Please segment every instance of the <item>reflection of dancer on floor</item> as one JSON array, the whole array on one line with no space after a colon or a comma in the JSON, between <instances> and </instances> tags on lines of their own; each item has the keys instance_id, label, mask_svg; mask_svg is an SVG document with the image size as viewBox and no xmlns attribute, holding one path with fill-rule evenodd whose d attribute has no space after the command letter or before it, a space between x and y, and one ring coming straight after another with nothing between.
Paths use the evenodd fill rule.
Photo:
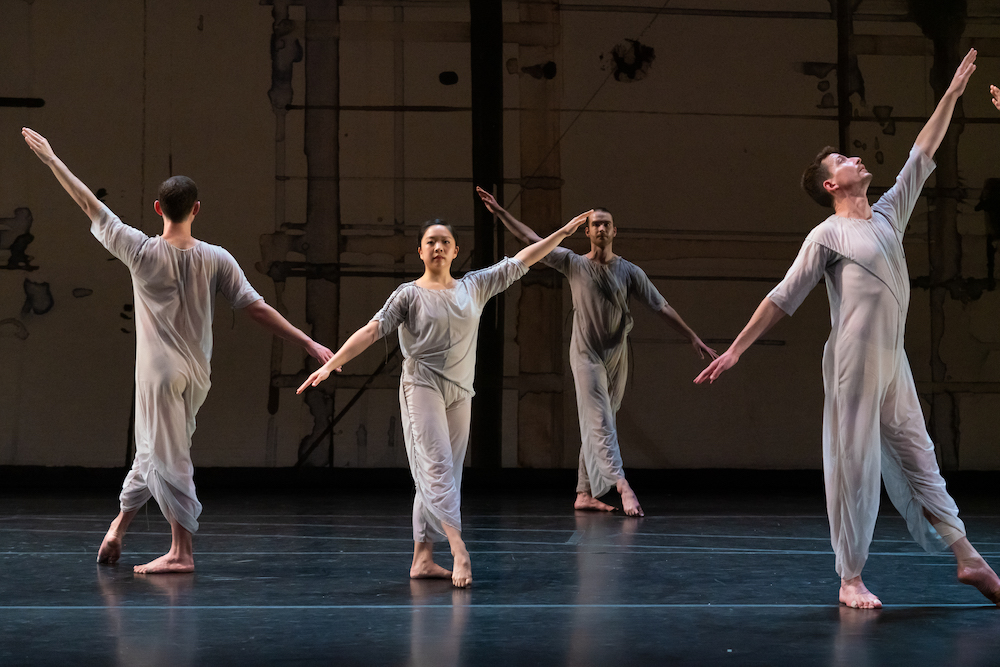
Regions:
<instances>
[{"instance_id":1,"label":"reflection of dancer on floor","mask_svg":"<svg viewBox=\"0 0 1000 667\"><path fill-rule=\"evenodd\" d=\"M368 324L357 330L326 364L310 376L300 388L298 393L327 379L332 368L345 364L394 329L399 329L399 345L403 352L403 371L399 381L399 403L407 456L417 493L413 501L413 561L409 575L414 578L450 578L457 587L472 584L472 568L462 535L460 503L462 465L469 442L469 421L472 415L472 383L476 369L476 343L479 337L479 320L487 301L507 288L581 225L593 211L576 216L559 231L486 269L470 272L457 281L451 276L451 265L459 253L452 227L438 220L428 220L420 231L418 252L424 263L424 276L398 287ZM434 563L433 543L447 538L456 563L454 574Z\"/></svg>"},{"instance_id":2,"label":"reflection of dancer on floor","mask_svg":"<svg viewBox=\"0 0 1000 667\"><path fill-rule=\"evenodd\" d=\"M574 310L570 352L571 367L575 381L581 437L576 509L610 511L616 508L597 500L614 488L620 494L625 514L643 516L643 511L624 474L617 433L616 414L621 404L627 380L628 358L627 335L634 325L627 301L634 296L662 316L666 323L686 337L701 359L706 352L712 359L717 356L667 303L640 268L613 253L612 244L617 230L610 212L599 207L584 230L592 246L589 254L579 255L565 248L556 248L541 261L564 274L569 280ZM493 196L481 188L476 189L487 208L523 243L533 243L540 239L536 233L500 206Z\"/></svg>"},{"instance_id":3,"label":"reflection of dancer on floor","mask_svg":"<svg viewBox=\"0 0 1000 667\"><path fill-rule=\"evenodd\" d=\"M253 290L233 256L222 248L191 237L191 223L200 210L197 189L192 180L178 175L162 183L154 208L163 218L163 234L153 238L125 224L58 160L45 138L26 127L21 131L29 147L49 166L61 184L92 221L91 230L95 237L130 269L134 288L136 321L136 349L135 460L120 492L121 512L112 523L99 551L98 562L115 563L120 557L123 537L135 513L152 496L171 525L172 543L169 553L134 570L141 573L184 572L193 571L192 534L196 531L202 506L196 497L190 451L196 415L209 390L213 311L216 291L221 292L234 308L246 308L251 318L276 335L296 343L321 362L329 359L332 353L286 321Z\"/></svg>"},{"instance_id":4,"label":"reflection of dancer on floor","mask_svg":"<svg viewBox=\"0 0 1000 667\"><path fill-rule=\"evenodd\" d=\"M967 540L964 524L939 472L933 444L927 432L902 339L911 289L902 244L907 223L934 164L931 158L947 131L955 105L975 67L975 50L971 50L959 67L950 86L919 135L895 184L871 207L866 194L872 177L858 158L848 158L828 148L803 173L802 186L820 204L836 212L811 231L783 281L768 294L731 347L696 378L697 383L713 381L738 362L742 353L786 314L792 314L816 284L825 276L833 326L823 354L824 391L823 455L828 512L837 571L842 580L839 600L850 607L877 608L882 604L862 583L861 572L867 559L880 501L880 473L892 502L906 519L911 534L927 551L949 546L957 558L959 581L976 586L987 597L1000 605L1000 579Z\"/></svg>"},{"instance_id":5,"label":"reflection of dancer on floor","mask_svg":"<svg viewBox=\"0 0 1000 667\"><path fill-rule=\"evenodd\" d=\"M576 217L555 233L488 268L471 272L458 280L451 276L451 266L459 251L451 226L434 219L424 224L419 235L418 253L426 269L418 280L400 285L370 322L353 334L328 362L310 376L297 392L325 381L332 369L351 360L379 339L397 328L404 359L400 385L401 418L407 454L416 489L413 511L414 555L410 573L411 578L451 578L455 586L466 587L472 582L470 557L461 537L460 493L462 468L468 443L479 320L485 303L527 272L527 268L551 251L563 239L573 233L593 210ZM454 573L433 563L433 542L448 539L454 559Z\"/></svg>"}]
</instances>

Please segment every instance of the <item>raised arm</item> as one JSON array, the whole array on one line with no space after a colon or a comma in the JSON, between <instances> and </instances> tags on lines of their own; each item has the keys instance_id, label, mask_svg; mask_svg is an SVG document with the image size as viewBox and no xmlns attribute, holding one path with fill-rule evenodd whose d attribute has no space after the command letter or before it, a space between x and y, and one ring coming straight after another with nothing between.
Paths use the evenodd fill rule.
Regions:
<instances>
[{"instance_id":1,"label":"raised arm","mask_svg":"<svg viewBox=\"0 0 1000 667\"><path fill-rule=\"evenodd\" d=\"M332 370L340 368L349 361L356 357L378 340L379 336L379 324L378 320L372 320L368 324L356 331L326 363L310 375L308 379L298 388L296 393L300 394L307 388L316 386L329 377Z\"/></svg>"},{"instance_id":2,"label":"raised arm","mask_svg":"<svg viewBox=\"0 0 1000 667\"><path fill-rule=\"evenodd\" d=\"M529 267L546 256L560 244L562 240L571 235L583 224L594 211L590 209L574 218L564 226L549 236L530 245L520 251L515 257Z\"/></svg>"},{"instance_id":3,"label":"raised arm","mask_svg":"<svg viewBox=\"0 0 1000 667\"><path fill-rule=\"evenodd\" d=\"M327 362L333 355L332 351L316 342L299 329L294 326L277 311L266 303L262 298L247 306L245 310L250 318L267 330L283 339L299 345L310 355L322 363Z\"/></svg>"},{"instance_id":4,"label":"raised arm","mask_svg":"<svg viewBox=\"0 0 1000 667\"><path fill-rule=\"evenodd\" d=\"M495 213L509 231L523 243L528 244L535 243L543 239L530 228L515 218L507 211L501 207L493 196L482 188L477 186L476 191L490 212Z\"/></svg>"},{"instance_id":5,"label":"raised arm","mask_svg":"<svg viewBox=\"0 0 1000 667\"><path fill-rule=\"evenodd\" d=\"M976 49L970 49L957 70L949 87L939 102L935 110L924 127L918 135L915 144L929 157L933 157L948 129L957 100L963 93L970 77L976 68L975 61L977 53Z\"/></svg>"},{"instance_id":6,"label":"raised arm","mask_svg":"<svg viewBox=\"0 0 1000 667\"><path fill-rule=\"evenodd\" d=\"M22 134L27 144L35 153L44 164L48 165L58 180L89 218L93 218L100 209L102 204L85 184L77 178L53 152L49 143L44 137L30 128L23 127Z\"/></svg>"},{"instance_id":7,"label":"raised arm","mask_svg":"<svg viewBox=\"0 0 1000 667\"><path fill-rule=\"evenodd\" d=\"M707 346L697 335L684 321L678 313L668 304L664 304L662 308L657 312L663 317L669 326L686 337L690 341L695 352L703 359L706 352L711 359L716 359L719 355L715 350Z\"/></svg>"},{"instance_id":8,"label":"raised arm","mask_svg":"<svg viewBox=\"0 0 1000 667\"><path fill-rule=\"evenodd\" d=\"M694 382L702 385L706 380L712 383L724 372L736 364L744 351L748 348L761 336L773 327L786 313L769 298L765 297L760 304L747 324L728 350L718 357L705 369L698 375Z\"/></svg>"}]
</instances>

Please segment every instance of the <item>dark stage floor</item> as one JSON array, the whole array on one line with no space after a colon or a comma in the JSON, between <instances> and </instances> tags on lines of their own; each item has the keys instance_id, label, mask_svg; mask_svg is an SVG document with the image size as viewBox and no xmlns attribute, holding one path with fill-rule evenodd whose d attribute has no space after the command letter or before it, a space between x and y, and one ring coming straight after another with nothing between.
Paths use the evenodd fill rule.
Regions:
<instances>
[{"instance_id":1,"label":"dark stage floor","mask_svg":"<svg viewBox=\"0 0 1000 667\"><path fill-rule=\"evenodd\" d=\"M116 509L115 496L26 494L1 496L0 665L269 665L273 664L470 665L1000 665L1000 610L955 581L950 554L926 555L915 546L890 508L880 520L865 579L887 605L882 611L848 610L837 605L837 584L820 491L780 495L659 493L637 488L648 515L642 519L572 512L570 494L467 491L464 515L476 582L471 590L456 590L444 581L410 582L406 575L412 550L408 497L405 493L273 494L206 493L194 575L133 576L131 566L161 554L169 545L168 527L154 504L136 519L120 566L97 566L94 561L99 542ZM1000 513L996 495L963 500L970 536L993 565L1000 565ZM440 561L451 563L443 544Z\"/></svg>"}]
</instances>

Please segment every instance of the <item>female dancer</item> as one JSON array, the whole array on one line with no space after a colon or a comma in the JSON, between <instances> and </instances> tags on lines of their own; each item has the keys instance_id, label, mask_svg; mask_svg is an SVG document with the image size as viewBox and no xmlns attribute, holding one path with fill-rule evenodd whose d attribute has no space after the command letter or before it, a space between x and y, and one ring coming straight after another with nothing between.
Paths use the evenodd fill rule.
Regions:
<instances>
[{"instance_id":1,"label":"female dancer","mask_svg":"<svg viewBox=\"0 0 1000 667\"><path fill-rule=\"evenodd\" d=\"M468 443L479 320L485 303L525 274L529 266L544 257L589 218L592 210L575 217L560 230L490 267L469 273L457 280L451 276L451 266L459 251L451 226L437 219L424 223L419 236L418 252L426 270L418 280L400 285L370 322L352 335L334 356L300 385L297 394L324 381L332 371L352 359L397 327L404 357L399 397L406 450L416 489L413 512L414 552L410 578L451 578L455 586L468 587L472 581L470 557L461 537L460 492L462 469ZM454 558L454 572L433 563L433 542L447 538Z\"/></svg>"}]
</instances>

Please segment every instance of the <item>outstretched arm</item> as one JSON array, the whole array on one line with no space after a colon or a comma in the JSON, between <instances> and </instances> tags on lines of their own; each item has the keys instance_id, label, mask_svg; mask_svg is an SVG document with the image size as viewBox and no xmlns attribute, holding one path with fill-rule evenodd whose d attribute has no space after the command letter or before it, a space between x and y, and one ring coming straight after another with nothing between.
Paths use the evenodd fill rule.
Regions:
<instances>
[{"instance_id":1,"label":"outstretched arm","mask_svg":"<svg viewBox=\"0 0 1000 667\"><path fill-rule=\"evenodd\" d=\"M48 165L60 183L86 214L89 218L93 218L100 209L102 204L85 184L80 181L53 152L47 140L42 135L24 126L22 134L27 144L35 153L44 164Z\"/></svg>"},{"instance_id":2,"label":"outstretched arm","mask_svg":"<svg viewBox=\"0 0 1000 667\"><path fill-rule=\"evenodd\" d=\"M977 53L976 49L970 49L957 70L949 87L939 102L934 112L916 139L915 144L929 157L933 157L948 129L957 100L963 93L970 77L976 68L975 61Z\"/></svg>"},{"instance_id":3,"label":"outstretched arm","mask_svg":"<svg viewBox=\"0 0 1000 667\"><path fill-rule=\"evenodd\" d=\"M528 244L535 243L543 239L530 228L515 218L507 211L500 206L492 194L477 186L476 191L490 212L495 213L509 231L523 243Z\"/></svg>"},{"instance_id":4,"label":"outstretched arm","mask_svg":"<svg viewBox=\"0 0 1000 667\"><path fill-rule=\"evenodd\" d=\"M717 358L704 370L697 377L694 382L700 385L706 381L712 383L724 372L736 364L744 351L748 348L761 336L773 327L786 313L769 298L765 297L758 307L748 323L727 351Z\"/></svg>"},{"instance_id":5,"label":"outstretched arm","mask_svg":"<svg viewBox=\"0 0 1000 667\"><path fill-rule=\"evenodd\" d=\"M378 340L379 336L379 324L378 320L372 320L367 325L356 331L332 357L322 366L310 375L308 379L297 389L297 394L301 394L306 388L318 386L321 382L328 378L332 370L340 368L349 361L356 357Z\"/></svg>"},{"instance_id":6,"label":"outstretched arm","mask_svg":"<svg viewBox=\"0 0 1000 667\"><path fill-rule=\"evenodd\" d=\"M583 224L594 211L590 209L574 218L564 226L549 236L530 245L520 251L515 257L529 267L546 256L560 244L562 240L571 235Z\"/></svg>"},{"instance_id":7,"label":"outstretched arm","mask_svg":"<svg viewBox=\"0 0 1000 667\"><path fill-rule=\"evenodd\" d=\"M706 352L711 359L716 359L719 355L715 350L707 346L697 335L684 321L678 313L668 304L665 304L658 312L666 321L669 326L683 335L688 338L699 357L703 359Z\"/></svg>"},{"instance_id":8,"label":"outstretched arm","mask_svg":"<svg viewBox=\"0 0 1000 667\"><path fill-rule=\"evenodd\" d=\"M264 328L283 339L299 345L310 355L322 363L327 362L333 355L332 351L316 342L299 329L295 327L277 311L261 298L244 309L252 319Z\"/></svg>"}]
</instances>

